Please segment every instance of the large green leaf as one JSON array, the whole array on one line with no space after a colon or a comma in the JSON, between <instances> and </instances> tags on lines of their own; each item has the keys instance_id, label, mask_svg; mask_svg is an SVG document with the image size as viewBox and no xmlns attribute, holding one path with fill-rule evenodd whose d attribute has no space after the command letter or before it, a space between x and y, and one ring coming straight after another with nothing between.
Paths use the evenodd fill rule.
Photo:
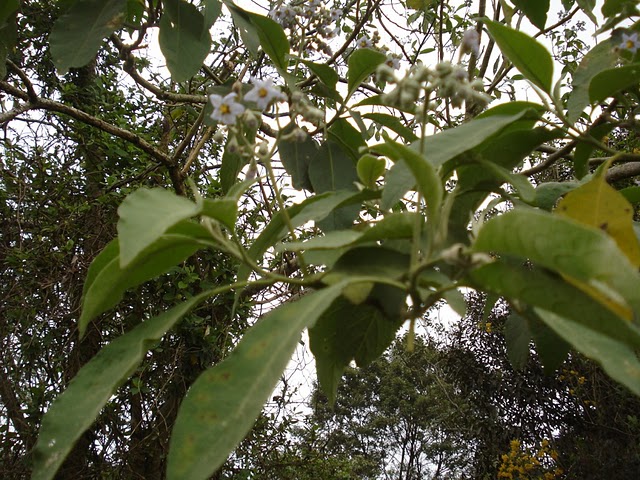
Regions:
<instances>
[{"instance_id":1,"label":"large green leaf","mask_svg":"<svg viewBox=\"0 0 640 480\"><path fill-rule=\"evenodd\" d=\"M366 80L368 76L375 72L377 67L386 60L386 55L378 51L366 48L358 49L351 54L348 59L348 97L350 97L361 84Z\"/></svg>"},{"instance_id":2,"label":"large green leaf","mask_svg":"<svg viewBox=\"0 0 640 480\"><path fill-rule=\"evenodd\" d=\"M305 189L313 192L313 187L309 178L309 166L312 159L318 154L318 144L308 135L302 143L294 140L281 140L278 145L279 154L283 166L287 172L291 177L293 187L299 190ZM285 132L289 130L289 128L285 128Z\"/></svg>"},{"instance_id":3,"label":"large green leaf","mask_svg":"<svg viewBox=\"0 0 640 480\"><path fill-rule=\"evenodd\" d=\"M163 234L171 227L184 220L192 217L200 213L200 207L186 198L177 196L169 191L161 188L148 189L142 188L127 196L118 209L120 218L117 226L120 242L120 266L124 268L134 261L136 257L149 247Z\"/></svg>"},{"instance_id":4,"label":"large green leaf","mask_svg":"<svg viewBox=\"0 0 640 480\"><path fill-rule=\"evenodd\" d=\"M207 230L200 225L189 221L184 221L176 225L160 236L138 256L135 261L123 269L120 264L119 249L119 243L118 238L109 243L91 264L84 287L82 307L82 311L79 321L79 332L82 337L89 322L97 316L118 304L127 290L156 277L183 261L201 248L214 246Z\"/></svg>"},{"instance_id":5,"label":"large green leaf","mask_svg":"<svg viewBox=\"0 0 640 480\"><path fill-rule=\"evenodd\" d=\"M236 28L239 32L243 43L247 48L252 56L255 58L257 57L260 45L260 38L256 27L251 20L247 12L236 6L232 0L222 0L229 10Z\"/></svg>"},{"instance_id":6,"label":"large green leaf","mask_svg":"<svg viewBox=\"0 0 640 480\"><path fill-rule=\"evenodd\" d=\"M608 375L621 384L627 386L635 395L640 395L640 362L635 350L624 343L603 335L599 332L545 310L541 309L536 309L537 314L546 324L565 340L570 343L581 353L599 363Z\"/></svg>"},{"instance_id":7,"label":"large green leaf","mask_svg":"<svg viewBox=\"0 0 640 480\"><path fill-rule=\"evenodd\" d=\"M547 14L550 6L550 0L537 0L533 1L529 0L513 0L514 5L520 9L535 26L542 30L545 28L547 18Z\"/></svg>"},{"instance_id":8,"label":"large green leaf","mask_svg":"<svg viewBox=\"0 0 640 480\"><path fill-rule=\"evenodd\" d=\"M589 85L589 98L591 103L601 102L607 98L613 96L621 91L631 87L637 87L640 83L640 62L635 64L627 65L617 68L608 69L600 72L593 77Z\"/></svg>"},{"instance_id":9,"label":"large green leaf","mask_svg":"<svg viewBox=\"0 0 640 480\"><path fill-rule=\"evenodd\" d=\"M483 226L473 247L477 251L493 252L521 257L591 286L608 296L617 292L636 313L640 315L640 276L613 239L599 229L583 225L570 219L540 211L520 209L512 211L491 220Z\"/></svg>"},{"instance_id":10,"label":"large green leaf","mask_svg":"<svg viewBox=\"0 0 640 480\"><path fill-rule=\"evenodd\" d=\"M504 334L507 350L507 355L510 363L515 370L521 370L526 366L529 356L530 351L531 333L528 324L527 319L514 312L512 312L507 319L504 326Z\"/></svg>"},{"instance_id":11,"label":"large green leaf","mask_svg":"<svg viewBox=\"0 0 640 480\"><path fill-rule=\"evenodd\" d=\"M471 286L481 291L491 292L504 297L522 308L522 303L547 310L628 345L640 348L640 329L626 320L621 318L586 293L555 275L547 273L542 270L500 260L498 260L471 271L468 277Z\"/></svg>"},{"instance_id":12,"label":"large green leaf","mask_svg":"<svg viewBox=\"0 0 640 480\"><path fill-rule=\"evenodd\" d=\"M234 350L224 361L200 375L191 387L181 405L172 434L167 469L167 479L172 480L206 480L225 460L250 429L268 397L272 392L298 343L303 329L312 325L340 293L345 285L341 283L303 296L300 300L284 304L271 312L248 331Z\"/></svg>"},{"instance_id":13,"label":"large green leaf","mask_svg":"<svg viewBox=\"0 0 640 480\"><path fill-rule=\"evenodd\" d=\"M382 193L381 206L382 210L387 210L395 206L398 201L411 189L415 187L416 182L412 172L405 162L400 160L395 162L386 174L384 188Z\"/></svg>"},{"instance_id":14,"label":"large green leaf","mask_svg":"<svg viewBox=\"0 0 640 480\"><path fill-rule=\"evenodd\" d=\"M502 52L525 77L540 88L547 93L551 93L553 72L553 60L546 48L525 33L515 30L500 23L486 19L485 23L490 33Z\"/></svg>"},{"instance_id":15,"label":"large green leaf","mask_svg":"<svg viewBox=\"0 0 640 480\"><path fill-rule=\"evenodd\" d=\"M0 80L4 79L6 75L6 61L9 53L13 51L17 43L17 24L16 19L17 13L14 8L12 11L13 5L8 5L4 8L7 10L11 10L3 19L0 15ZM4 12L1 13L4 17Z\"/></svg>"},{"instance_id":16,"label":"large green leaf","mask_svg":"<svg viewBox=\"0 0 640 480\"><path fill-rule=\"evenodd\" d=\"M12 14L16 12L20 6L20 0L5 0L0 6L0 24L8 20Z\"/></svg>"},{"instance_id":17,"label":"large green leaf","mask_svg":"<svg viewBox=\"0 0 640 480\"><path fill-rule=\"evenodd\" d=\"M65 391L54 402L44 416L37 444L33 453L33 480L48 480L53 478L57 470L83 432L89 428L99 413L115 392L137 368L151 346L156 342L193 307L211 294L206 293L192 298L161 315L145 321L131 331L113 341L105 347L81 369Z\"/></svg>"},{"instance_id":18,"label":"large green leaf","mask_svg":"<svg viewBox=\"0 0 640 480\"><path fill-rule=\"evenodd\" d=\"M589 86L592 78L602 71L610 68L614 66L616 61L616 56L611 54L613 43L611 39L606 39L601 42L591 49L583 58L573 75L572 88L567 104L568 111L567 114L569 121L576 122L585 108L590 104L589 91Z\"/></svg>"},{"instance_id":19,"label":"large green leaf","mask_svg":"<svg viewBox=\"0 0 640 480\"><path fill-rule=\"evenodd\" d=\"M191 78L198 72L210 50L211 38L204 17L195 6L184 0L164 0L163 5L165 9L160 21L159 44L166 61L173 80L177 82L182 82Z\"/></svg>"},{"instance_id":20,"label":"large green leaf","mask_svg":"<svg viewBox=\"0 0 640 480\"><path fill-rule=\"evenodd\" d=\"M339 145L329 140L323 144L314 158L310 161L309 172L309 177L315 193L323 193L327 191L336 191L341 190L356 191L355 183L358 178L355 164ZM326 231L349 227L357 216L360 206L356 204L334 210L323 220L317 223L320 228Z\"/></svg>"},{"instance_id":21,"label":"large green leaf","mask_svg":"<svg viewBox=\"0 0 640 480\"><path fill-rule=\"evenodd\" d=\"M318 380L330 403L334 402L339 382L342 374L351 361L355 359L358 366L363 367L381 355L394 339L396 333L402 322L400 318L390 319L378 308L372 304L364 303L355 305L342 296L334 301L330 308L325 311L314 326L309 330L310 348L315 357ZM377 295L372 292L372 298Z\"/></svg>"},{"instance_id":22,"label":"large green leaf","mask_svg":"<svg viewBox=\"0 0 640 480\"><path fill-rule=\"evenodd\" d=\"M308 60L301 60L303 64L307 66L320 80L323 83L332 90L335 90L336 85L339 79L338 74L335 69L325 64L312 62Z\"/></svg>"},{"instance_id":23,"label":"large green leaf","mask_svg":"<svg viewBox=\"0 0 640 480\"><path fill-rule=\"evenodd\" d=\"M279 71L284 73L287 71L288 63L287 55L289 54L290 48L287 37L281 25L269 18L256 14L247 12L248 16L255 27L259 37L262 48L274 64Z\"/></svg>"},{"instance_id":24,"label":"large green leaf","mask_svg":"<svg viewBox=\"0 0 640 480\"><path fill-rule=\"evenodd\" d=\"M248 179L234 185L230 188L225 197L212 199L203 199L200 214L219 221L231 231L235 231L238 209L238 202L240 198L256 180L254 179Z\"/></svg>"},{"instance_id":25,"label":"large green leaf","mask_svg":"<svg viewBox=\"0 0 640 480\"><path fill-rule=\"evenodd\" d=\"M63 74L73 67L82 67L91 61L96 55L104 39L120 27L125 17L126 0L77 0L70 9L55 22L49 38L50 47L52 58L59 72Z\"/></svg>"}]
</instances>

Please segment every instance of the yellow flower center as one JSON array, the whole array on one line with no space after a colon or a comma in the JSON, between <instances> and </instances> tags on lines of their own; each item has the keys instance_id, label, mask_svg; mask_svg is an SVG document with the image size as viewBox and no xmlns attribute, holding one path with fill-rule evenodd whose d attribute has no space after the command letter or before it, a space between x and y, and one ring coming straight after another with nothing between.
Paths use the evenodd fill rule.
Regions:
<instances>
[{"instance_id":1,"label":"yellow flower center","mask_svg":"<svg viewBox=\"0 0 640 480\"><path fill-rule=\"evenodd\" d=\"M627 40L626 44L626 48L630 50L633 49L634 45L634 42L631 40Z\"/></svg>"},{"instance_id":2,"label":"yellow flower center","mask_svg":"<svg viewBox=\"0 0 640 480\"><path fill-rule=\"evenodd\" d=\"M225 105L224 103L220 105L220 111L223 115L226 114L230 113L230 108L226 103Z\"/></svg>"},{"instance_id":3,"label":"yellow flower center","mask_svg":"<svg viewBox=\"0 0 640 480\"><path fill-rule=\"evenodd\" d=\"M261 98L267 97L268 95L268 91L265 87L259 89L258 93Z\"/></svg>"}]
</instances>

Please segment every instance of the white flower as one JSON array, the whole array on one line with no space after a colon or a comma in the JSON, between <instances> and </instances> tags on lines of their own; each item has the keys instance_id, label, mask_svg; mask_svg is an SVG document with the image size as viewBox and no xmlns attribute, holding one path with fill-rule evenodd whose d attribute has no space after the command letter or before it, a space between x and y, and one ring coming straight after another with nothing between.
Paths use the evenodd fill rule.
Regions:
<instances>
[{"instance_id":1,"label":"white flower","mask_svg":"<svg viewBox=\"0 0 640 480\"><path fill-rule=\"evenodd\" d=\"M216 94L211 94L209 97L211 103L214 109L210 116L212 120L228 125L235 124L237 117L244 112L245 108L244 106L236 101L236 93L230 93L224 97Z\"/></svg>"},{"instance_id":2,"label":"white flower","mask_svg":"<svg viewBox=\"0 0 640 480\"><path fill-rule=\"evenodd\" d=\"M280 91L278 87L272 85L272 81L270 79L264 80L252 79L253 89L246 94L244 98L247 101L255 102L259 109L264 110L274 101L280 101L285 100L286 97Z\"/></svg>"},{"instance_id":3,"label":"white flower","mask_svg":"<svg viewBox=\"0 0 640 480\"><path fill-rule=\"evenodd\" d=\"M373 47L373 43L371 39L366 36L362 36L357 42L357 46L360 48L371 48Z\"/></svg>"},{"instance_id":4,"label":"white flower","mask_svg":"<svg viewBox=\"0 0 640 480\"><path fill-rule=\"evenodd\" d=\"M480 37L478 31L474 29L469 29L464 33L461 41L460 50L460 57L466 54L474 54L477 56L479 55Z\"/></svg>"},{"instance_id":5,"label":"white flower","mask_svg":"<svg viewBox=\"0 0 640 480\"><path fill-rule=\"evenodd\" d=\"M342 18L343 14L343 10L338 8L336 9L332 9L330 12L330 17L331 21L336 22Z\"/></svg>"},{"instance_id":6,"label":"white flower","mask_svg":"<svg viewBox=\"0 0 640 480\"><path fill-rule=\"evenodd\" d=\"M640 41L638 37L638 33L636 31L630 35L622 33L622 41L618 48L629 51L633 56L640 48Z\"/></svg>"},{"instance_id":7,"label":"white flower","mask_svg":"<svg viewBox=\"0 0 640 480\"><path fill-rule=\"evenodd\" d=\"M385 64L389 67L394 70L396 70L400 68L400 59L397 57L393 55L389 56L388 56L385 62Z\"/></svg>"},{"instance_id":8,"label":"white flower","mask_svg":"<svg viewBox=\"0 0 640 480\"><path fill-rule=\"evenodd\" d=\"M282 6L282 5L275 8L270 11L268 16L286 28L290 28L295 24L296 12L291 6Z\"/></svg>"}]
</instances>

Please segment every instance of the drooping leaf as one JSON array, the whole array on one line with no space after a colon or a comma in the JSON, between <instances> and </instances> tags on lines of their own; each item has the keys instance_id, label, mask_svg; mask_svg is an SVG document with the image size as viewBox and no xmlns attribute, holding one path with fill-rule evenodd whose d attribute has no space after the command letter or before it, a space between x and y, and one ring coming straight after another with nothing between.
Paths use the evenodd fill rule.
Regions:
<instances>
[{"instance_id":1,"label":"drooping leaf","mask_svg":"<svg viewBox=\"0 0 640 480\"><path fill-rule=\"evenodd\" d=\"M349 156L356 162L360 156L360 149L366 146L366 144L360 132L345 118L340 118L334 122L329 129L329 139L338 143Z\"/></svg>"},{"instance_id":2,"label":"drooping leaf","mask_svg":"<svg viewBox=\"0 0 640 480\"><path fill-rule=\"evenodd\" d=\"M239 31L242 42L248 49L252 57L257 58L260 45L260 38L257 29L246 12L237 6L235 4L232 0L222 0L229 10L236 28Z\"/></svg>"},{"instance_id":3,"label":"drooping leaf","mask_svg":"<svg viewBox=\"0 0 640 480\"><path fill-rule=\"evenodd\" d=\"M221 465L250 429L267 399L272 392L298 343L302 331L313 324L340 293L345 284L341 283L303 296L300 300L284 304L271 312L248 331L234 350L225 360L201 374L191 387L180 407L171 438L167 469L167 480L206 480Z\"/></svg>"},{"instance_id":4,"label":"drooping leaf","mask_svg":"<svg viewBox=\"0 0 640 480\"><path fill-rule=\"evenodd\" d=\"M547 14L550 6L550 0L538 0L534 1L526 0L513 0L514 5L518 7L527 17L531 22L534 25L541 30L544 30L547 18Z\"/></svg>"},{"instance_id":5,"label":"drooping leaf","mask_svg":"<svg viewBox=\"0 0 640 480\"><path fill-rule=\"evenodd\" d=\"M514 173L493 162L480 159L479 162L483 167L492 172L498 177L511 184L517 191L522 200L528 203L534 202L536 197L536 191L526 176Z\"/></svg>"},{"instance_id":6,"label":"drooping leaf","mask_svg":"<svg viewBox=\"0 0 640 480\"><path fill-rule=\"evenodd\" d=\"M612 238L599 229L583 225L573 220L544 212L524 209L512 211L494 218L487 222L480 231L473 248L479 251L493 252L519 256L569 277L596 288L606 295L618 294L635 312L640 312L640 275Z\"/></svg>"},{"instance_id":7,"label":"drooping leaf","mask_svg":"<svg viewBox=\"0 0 640 480\"><path fill-rule=\"evenodd\" d=\"M211 28L219 17L222 11L222 4L221 0L202 0L205 6L204 13L204 24L206 29Z\"/></svg>"},{"instance_id":8,"label":"drooping leaf","mask_svg":"<svg viewBox=\"0 0 640 480\"><path fill-rule=\"evenodd\" d=\"M551 375L555 372L566 359L571 349L571 345L551 329L540 319L533 309L528 309L526 315L528 323L535 345L538 356L546 374Z\"/></svg>"},{"instance_id":9,"label":"drooping leaf","mask_svg":"<svg viewBox=\"0 0 640 480\"><path fill-rule=\"evenodd\" d=\"M579 141L575 149L573 159L574 174L576 178L581 179L589 173L589 160L592 153L596 147L591 142ZM603 124L595 126L589 129L589 136L590 136L599 141L613 129L614 125L608 122Z\"/></svg>"},{"instance_id":10,"label":"drooping leaf","mask_svg":"<svg viewBox=\"0 0 640 480\"><path fill-rule=\"evenodd\" d=\"M178 196L162 188L148 189L142 188L127 196L118 209L120 218L117 227L119 236L120 258L120 267L124 268L134 261L136 257L149 247L170 228L180 222L199 214L200 207L186 198Z\"/></svg>"},{"instance_id":11,"label":"drooping leaf","mask_svg":"<svg viewBox=\"0 0 640 480\"><path fill-rule=\"evenodd\" d=\"M222 157L220 172L220 180L222 191L226 194L236 183L239 175L242 169L247 163L246 159L236 152L230 152L226 147Z\"/></svg>"},{"instance_id":12,"label":"drooping leaf","mask_svg":"<svg viewBox=\"0 0 640 480\"><path fill-rule=\"evenodd\" d=\"M69 68L84 66L94 58L102 44L104 39L120 27L125 17L126 0L77 0L70 9L55 22L49 38L51 53L55 65L59 72L63 74L68 72Z\"/></svg>"},{"instance_id":13,"label":"drooping leaf","mask_svg":"<svg viewBox=\"0 0 640 480\"><path fill-rule=\"evenodd\" d=\"M514 312L512 312L507 319L504 326L504 334L506 343L508 359L515 370L522 370L526 365L529 358L531 337L531 333L528 324L527 319Z\"/></svg>"},{"instance_id":14,"label":"drooping leaf","mask_svg":"<svg viewBox=\"0 0 640 480\"><path fill-rule=\"evenodd\" d=\"M542 309L536 309L536 312L543 321L561 337L572 344L576 350L599 363L607 374L616 381L630 389L635 395L640 395L640 362L635 350L628 345L602 334L583 325Z\"/></svg>"},{"instance_id":15,"label":"drooping leaf","mask_svg":"<svg viewBox=\"0 0 640 480\"><path fill-rule=\"evenodd\" d=\"M616 61L616 56L611 54L613 46L611 39L606 39L595 46L585 55L573 75L572 88L567 104L568 111L567 114L569 121L576 122L585 108L590 104L589 87L592 78L602 71L610 68L614 66Z\"/></svg>"},{"instance_id":16,"label":"drooping leaf","mask_svg":"<svg viewBox=\"0 0 640 480\"><path fill-rule=\"evenodd\" d=\"M589 99L591 103L601 102L607 98L613 96L621 91L631 87L637 87L640 83L640 63L633 64L601 71L592 78L589 87Z\"/></svg>"},{"instance_id":17,"label":"drooping leaf","mask_svg":"<svg viewBox=\"0 0 640 480\"><path fill-rule=\"evenodd\" d=\"M500 23L486 19L485 23L490 33L502 52L527 79L547 93L551 92L552 88L553 66L553 60L546 48L525 33L515 30Z\"/></svg>"},{"instance_id":18,"label":"drooping leaf","mask_svg":"<svg viewBox=\"0 0 640 480\"><path fill-rule=\"evenodd\" d=\"M90 427L94 420L115 392L137 368L151 346L156 342L192 308L207 297L210 293L204 293L189 300L156 317L146 320L132 330L113 341L106 346L81 369L65 391L58 397L44 416L37 444L33 453L33 480L48 480L52 479L77 440Z\"/></svg>"},{"instance_id":19,"label":"drooping leaf","mask_svg":"<svg viewBox=\"0 0 640 480\"><path fill-rule=\"evenodd\" d=\"M210 50L211 38L204 17L193 4L189 3L185 0L163 0L164 12L160 21L159 44L166 61L173 80L177 82L182 82L188 80L198 72Z\"/></svg>"},{"instance_id":20,"label":"drooping leaf","mask_svg":"<svg viewBox=\"0 0 640 480\"><path fill-rule=\"evenodd\" d=\"M299 190L305 189L313 192L313 187L309 178L309 168L311 161L318 153L318 144L308 135L302 143L294 140L281 140L278 145L280 158L283 166L292 179L292 186ZM285 127L284 132L289 131Z\"/></svg>"},{"instance_id":21,"label":"drooping leaf","mask_svg":"<svg viewBox=\"0 0 640 480\"><path fill-rule=\"evenodd\" d=\"M347 97L350 97L361 84L366 80L368 76L375 72L377 67L386 60L386 55L378 51L366 48L355 50L349 57L348 62L348 93Z\"/></svg>"},{"instance_id":22,"label":"drooping leaf","mask_svg":"<svg viewBox=\"0 0 640 480\"><path fill-rule=\"evenodd\" d=\"M79 333L82 338L89 321L118 304L127 290L156 277L183 261L201 248L214 246L207 230L200 225L189 221L183 221L169 229L137 256L136 260L123 269L120 264L118 239L112 240L91 264L84 287L83 294L82 311L79 321Z\"/></svg>"},{"instance_id":23,"label":"drooping leaf","mask_svg":"<svg viewBox=\"0 0 640 480\"><path fill-rule=\"evenodd\" d=\"M394 339L397 331L401 324L400 320L387 318L381 310L375 306L364 303L356 305L343 297L339 297L323 314L309 331L310 343L310 348L315 357L318 379L321 387L331 403L335 401L338 385L345 368L354 358L360 367L365 366L384 352Z\"/></svg>"},{"instance_id":24,"label":"drooping leaf","mask_svg":"<svg viewBox=\"0 0 640 480\"><path fill-rule=\"evenodd\" d=\"M358 180L356 166L350 157L334 142L329 141L322 144L316 155L311 161L309 168L309 176L314 192L319 193L342 190L356 191L355 182ZM324 219L316 224L325 231L350 227L357 216L360 206L354 204L334 210Z\"/></svg>"}]
</instances>

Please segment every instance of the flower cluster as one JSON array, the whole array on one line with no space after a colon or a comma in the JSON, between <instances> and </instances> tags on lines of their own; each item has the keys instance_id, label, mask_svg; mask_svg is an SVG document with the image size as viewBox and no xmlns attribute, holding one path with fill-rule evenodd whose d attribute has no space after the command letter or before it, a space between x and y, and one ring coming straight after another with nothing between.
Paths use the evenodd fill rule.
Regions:
<instances>
[{"instance_id":1,"label":"flower cluster","mask_svg":"<svg viewBox=\"0 0 640 480\"><path fill-rule=\"evenodd\" d=\"M555 466L558 455L556 451L550 447L549 441L545 439L541 442L540 447L535 453L522 448L520 440L515 439L510 442L510 452L502 455L497 479L520 480L535 480L533 479L553 480L558 478L564 473L562 469Z\"/></svg>"},{"instance_id":2,"label":"flower cluster","mask_svg":"<svg viewBox=\"0 0 640 480\"><path fill-rule=\"evenodd\" d=\"M214 94L209 95L209 99L213 107L213 111L210 116L211 120L227 125L232 125L236 124L238 117L244 114L246 121L255 125L250 126L256 126L258 121L254 113L247 109L243 104L238 101L238 95L235 91L225 96ZM252 78L251 80L253 87L244 97L244 102L253 102L262 111L266 110L273 103L286 100L285 95L280 91L279 87L273 85L271 79L263 80Z\"/></svg>"},{"instance_id":3,"label":"flower cluster","mask_svg":"<svg viewBox=\"0 0 640 480\"><path fill-rule=\"evenodd\" d=\"M377 71L378 76L383 80L396 85L394 90L385 95L386 101L390 106L396 106L402 109L409 110L413 109L422 96L428 99L432 93L441 98L448 98L452 106L458 108L465 102L485 106L491 99L482 92L484 86L480 79L469 82L466 70L461 66L452 64L448 62L440 62L434 69L430 69L421 64L417 65L410 69L406 76L400 80L396 79L393 69L387 64L382 64Z\"/></svg>"},{"instance_id":4,"label":"flower cluster","mask_svg":"<svg viewBox=\"0 0 640 480\"><path fill-rule=\"evenodd\" d=\"M305 0L301 2L293 2L289 4L281 4L275 7L270 11L268 16L290 31L290 43L294 45L300 42L304 42L304 50L309 51L320 51L331 56L331 50L325 41L336 36L339 31L339 25L344 12L340 9L330 9L325 6L322 0ZM302 37L300 32L316 32L316 35Z\"/></svg>"}]
</instances>

